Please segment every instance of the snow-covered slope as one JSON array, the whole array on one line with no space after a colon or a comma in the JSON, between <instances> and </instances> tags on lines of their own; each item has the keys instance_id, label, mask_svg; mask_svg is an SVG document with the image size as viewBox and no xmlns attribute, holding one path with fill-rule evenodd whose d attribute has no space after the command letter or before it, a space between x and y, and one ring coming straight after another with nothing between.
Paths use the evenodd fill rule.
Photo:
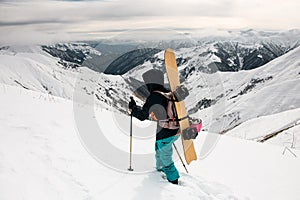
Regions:
<instances>
[{"instance_id":1,"label":"snow-covered slope","mask_svg":"<svg viewBox=\"0 0 300 200\"><path fill-rule=\"evenodd\" d=\"M300 108L300 95L298 91L300 90L300 73L299 69L300 57L300 47L290 52L257 69L246 71L242 71L238 73L224 72L211 75L198 73L194 73L186 83L192 89L190 97L188 100L188 104L191 108L190 112L205 119L210 125L211 130L224 133L233 128L248 120L254 119L263 116L271 115L289 110ZM264 129L260 131L254 124L252 132L258 134L263 134ZM287 124L296 120L296 116L289 118ZM279 130L282 125L275 125L275 128ZM248 135L248 139L256 137ZM283 118L286 115L282 114ZM239 137L244 137L243 135Z\"/></svg>"},{"instance_id":2,"label":"snow-covered slope","mask_svg":"<svg viewBox=\"0 0 300 200\"><path fill-rule=\"evenodd\" d=\"M3 83L13 85L18 85L30 90L43 92L66 98L71 98L73 90L72 89L76 79L76 70L64 70L63 67L58 64L58 60L48 56L41 51L39 47L30 47L30 49L22 50L19 48L16 50L8 49L5 51L2 50L0 55L1 61L0 66L1 73L0 81Z\"/></svg>"},{"instance_id":3,"label":"snow-covered slope","mask_svg":"<svg viewBox=\"0 0 300 200\"><path fill-rule=\"evenodd\" d=\"M111 109L110 105L114 105L116 109L125 112L127 105L126 97L128 100L131 93L124 79L119 76L106 75L102 73L98 73L87 68L88 67L72 68L66 67L59 58L53 57L47 53L39 46L12 46L0 50L0 82L6 84L19 86L29 90L38 91L69 99L73 98L74 91L78 90L95 98L96 102L105 102Z\"/></svg>"},{"instance_id":4,"label":"snow-covered slope","mask_svg":"<svg viewBox=\"0 0 300 200\"><path fill-rule=\"evenodd\" d=\"M166 199L218 199L222 200L245 199L263 200L268 199L278 200L285 199L296 200L300 194L298 188L300 177L299 170L300 164L299 159L288 153L282 156L283 148L265 144L261 144L220 135L219 141L211 153L205 158L197 161L188 166L190 174L185 174L179 160L175 157L176 162L181 174L181 186L175 186L162 179L160 173L154 172L134 173L142 171L141 167L154 168L153 162L142 163L138 156L150 151L153 153L154 135L146 140L134 136L133 147L133 167L136 171L132 173L127 172L128 162L129 157L122 158L110 153L106 154L106 159L101 162L97 162L94 155L86 151L82 142L74 116L74 106L78 106L83 109L88 109L89 105L73 103L68 100L37 92L1 84L0 89L0 178L0 200L39 199L153 199L159 200ZM129 116L121 115L95 107L95 114L88 121L95 117L103 130L114 130L113 145L118 146L128 155L129 146ZM149 134L153 129L153 125L134 120L134 134ZM208 136L207 132L202 132L196 141L196 147L198 154L202 151L203 144ZM128 124L124 129L116 126L113 118L117 116ZM105 165L114 160L122 160L117 171ZM106 152L104 141L96 141L98 151ZM107 131L103 132L107 138L111 137L112 132ZM143 127L143 133L137 133L138 127ZM299 155L299 151L294 152Z\"/></svg>"},{"instance_id":5,"label":"snow-covered slope","mask_svg":"<svg viewBox=\"0 0 300 200\"><path fill-rule=\"evenodd\" d=\"M269 143L275 144L279 144L283 146L288 146L294 148L300 149L300 134L299 130L300 126L300 108L289 110L271 115L264 116L252 119L245 122L233 129L228 132L227 135L238 137L249 140L260 141L264 142L265 140ZM276 138L270 139L276 136Z\"/></svg>"}]
</instances>

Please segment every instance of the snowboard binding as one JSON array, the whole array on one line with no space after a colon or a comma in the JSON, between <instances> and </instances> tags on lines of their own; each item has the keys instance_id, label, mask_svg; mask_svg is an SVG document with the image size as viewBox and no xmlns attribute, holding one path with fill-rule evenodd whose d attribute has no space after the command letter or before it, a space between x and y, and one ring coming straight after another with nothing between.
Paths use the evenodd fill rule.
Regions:
<instances>
[{"instance_id":1,"label":"snowboard binding","mask_svg":"<svg viewBox=\"0 0 300 200\"><path fill-rule=\"evenodd\" d=\"M185 141L186 140L195 139L198 135L198 131L196 127L189 127L184 130L183 131L182 135Z\"/></svg>"},{"instance_id":2,"label":"snowboard binding","mask_svg":"<svg viewBox=\"0 0 300 200\"><path fill-rule=\"evenodd\" d=\"M183 85L179 85L181 86L176 87L175 91L173 92L175 99L176 102L179 102L184 100L189 94L188 89Z\"/></svg>"},{"instance_id":3,"label":"snowboard binding","mask_svg":"<svg viewBox=\"0 0 300 200\"><path fill-rule=\"evenodd\" d=\"M185 140L195 139L198 135L198 132L200 132L202 128L202 121L201 119L197 119L189 118L190 127L189 127L184 130L183 129L182 135Z\"/></svg>"}]
</instances>

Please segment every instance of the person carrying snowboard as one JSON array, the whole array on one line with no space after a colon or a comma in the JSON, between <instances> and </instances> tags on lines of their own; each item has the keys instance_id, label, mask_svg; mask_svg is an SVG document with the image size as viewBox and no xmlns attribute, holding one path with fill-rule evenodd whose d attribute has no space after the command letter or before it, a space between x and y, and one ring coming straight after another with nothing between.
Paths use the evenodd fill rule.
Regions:
<instances>
[{"instance_id":1,"label":"person carrying snowboard","mask_svg":"<svg viewBox=\"0 0 300 200\"><path fill-rule=\"evenodd\" d=\"M169 121L168 116L168 108L169 100L165 94L170 93L164 86L164 76L162 71L154 69L151 69L142 75L144 81L150 94L147 98L144 104L141 108L136 106L135 100L131 97L131 101L129 104L129 109L132 115L142 121L149 118L150 115L153 120L159 121L157 126L155 148L156 167L157 171L161 171L165 173L168 181L174 184L178 184L178 180L180 176L178 171L176 168L172 159L173 150L172 149L172 144L180 137L177 134L179 130L179 126L170 126L167 121ZM161 125L161 121L165 123L164 125Z\"/></svg>"}]
</instances>

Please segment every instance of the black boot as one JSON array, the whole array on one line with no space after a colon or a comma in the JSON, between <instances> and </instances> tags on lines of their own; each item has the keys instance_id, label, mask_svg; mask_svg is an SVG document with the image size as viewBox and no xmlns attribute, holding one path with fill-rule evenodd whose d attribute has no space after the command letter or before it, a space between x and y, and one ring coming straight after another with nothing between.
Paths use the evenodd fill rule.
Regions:
<instances>
[{"instance_id":1,"label":"black boot","mask_svg":"<svg viewBox=\"0 0 300 200\"><path fill-rule=\"evenodd\" d=\"M173 181L168 181L171 182L173 184L179 185L178 184L178 179L177 179Z\"/></svg>"}]
</instances>

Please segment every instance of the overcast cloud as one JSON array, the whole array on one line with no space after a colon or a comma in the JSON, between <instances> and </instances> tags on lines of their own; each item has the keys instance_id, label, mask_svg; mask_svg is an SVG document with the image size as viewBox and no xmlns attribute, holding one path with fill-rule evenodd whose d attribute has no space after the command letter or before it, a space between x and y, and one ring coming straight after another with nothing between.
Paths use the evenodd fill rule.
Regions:
<instances>
[{"instance_id":1,"label":"overcast cloud","mask_svg":"<svg viewBox=\"0 0 300 200\"><path fill-rule=\"evenodd\" d=\"M283 1L279 0L254 0L250 1L242 0L175 0L88 0L65 0L55 1L51 0L29 1L2 1L0 3L0 43L6 43L27 41L38 42L54 42L58 40L69 40L92 39L107 37L111 36L121 31L145 28L163 28L189 30L204 28L237 29L245 28L264 29L289 29L300 28L299 12L300 6L300 0L287 0Z\"/></svg>"}]
</instances>

